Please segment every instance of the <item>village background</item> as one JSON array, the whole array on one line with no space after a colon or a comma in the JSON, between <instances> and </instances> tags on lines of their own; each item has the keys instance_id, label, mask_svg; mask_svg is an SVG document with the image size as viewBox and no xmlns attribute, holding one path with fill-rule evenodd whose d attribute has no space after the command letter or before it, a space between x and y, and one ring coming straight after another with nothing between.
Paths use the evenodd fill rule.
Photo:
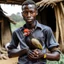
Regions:
<instances>
[{"instance_id":1,"label":"village background","mask_svg":"<svg viewBox=\"0 0 64 64\"><path fill-rule=\"evenodd\" d=\"M12 32L18 28L24 25L25 24L25 20L24 22L21 12L23 11L20 11L21 9L18 10L18 8L16 13L14 13L12 8L11 11L12 12L10 15L10 11L8 12L4 9L4 5L1 5L1 6L6 13L4 13L12 19L12 20L16 22L16 24L15 25L11 23L10 22ZM61 58L60 61L48 61L47 64L64 64L64 54L61 54ZM14 5L10 6L9 4L10 8L15 7L13 8L17 7ZM21 6L16 6L19 8L21 8ZM6 7L7 6L9 5L5 5L5 9Z\"/></svg>"}]
</instances>

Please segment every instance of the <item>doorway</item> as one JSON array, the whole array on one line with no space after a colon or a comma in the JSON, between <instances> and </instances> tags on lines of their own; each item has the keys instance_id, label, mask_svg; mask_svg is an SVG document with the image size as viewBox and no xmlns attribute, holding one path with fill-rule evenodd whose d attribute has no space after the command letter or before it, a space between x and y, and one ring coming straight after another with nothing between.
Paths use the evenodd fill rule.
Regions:
<instances>
[{"instance_id":1,"label":"doorway","mask_svg":"<svg viewBox=\"0 0 64 64\"><path fill-rule=\"evenodd\" d=\"M50 5L49 7L45 8L42 10L41 11L42 8L39 9L39 11L41 23L50 27L52 27L50 28L54 31L52 32L56 32L56 20L55 16L54 7L53 9Z\"/></svg>"},{"instance_id":2,"label":"doorway","mask_svg":"<svg viewBox=\"0 0 64 64\"><path fill-rule=\"evenodd\" d=\"M1 38L2 38L1 33L1 21L0 23L0 47L2 43L2 39Z\"/></svg>"}]
</instances>

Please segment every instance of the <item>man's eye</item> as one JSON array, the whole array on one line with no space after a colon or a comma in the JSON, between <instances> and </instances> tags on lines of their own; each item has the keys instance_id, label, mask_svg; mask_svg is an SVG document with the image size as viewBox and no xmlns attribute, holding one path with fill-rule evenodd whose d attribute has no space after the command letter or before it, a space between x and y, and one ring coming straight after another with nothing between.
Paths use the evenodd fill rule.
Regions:
<instances>
[{"instance_id":1,"label":"man's eye","mask_svg":"<svg viewBox=\"0 0 64 64\"><path fill-rule=\"evenodd\" d=\"M29 12L23 11L24 14L27 14Z\"/></svg>"},{"instance_id":2,"label":"man's eye","mask_svg":"<svg viewBox=\"0 0 64 64\"><path fill-rule=\"evenodd\" d=\"M35 12L31 11L30 11L31 14Z\"/></svg>"}]
</instances>

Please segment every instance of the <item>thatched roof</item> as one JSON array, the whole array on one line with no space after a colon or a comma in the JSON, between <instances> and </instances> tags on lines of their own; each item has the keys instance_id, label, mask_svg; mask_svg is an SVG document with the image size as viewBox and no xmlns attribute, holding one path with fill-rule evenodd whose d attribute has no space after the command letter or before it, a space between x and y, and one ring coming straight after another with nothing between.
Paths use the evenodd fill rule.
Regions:
<instances>
[{"instance_id":1,"label":"thatched roof","mask_svg":"<svg viewBox=\"0 0 64 64\"><path fill-rule=\"evenodd\" d=\"M38 2L35 4L39 6L40 9L43 5L43 8L46 7L50 6L49 5L53 7L57 5L56 4L60 2L64 2L64 0L42 0Z\"/></svg>"},{"instance_id":2,"label":"thatched roof","mask_svg":"<svg viewBox=\"0 0 64 64\"><path fill-rule=\"evenodd\" d=\"M16 4L20 5L26 0L0 0L0 3L9 4ZM50 4L51 3L63 1L64 0L34 0L37 4L37 2L41 2L42 5L42 3L46 3Z\"/></svg>"},{"instance_id":3,"label":"thatched roof","mask_svg":"<svg viewBox=\"0 0 64 64\"><path fill-rule=\"evenodd\" d=\"M16 4L20 5L26 0L0 0L0 3L9 4ZM41 1L39 0L33 0L36 2Z\"/></svg>"},{"instance_id":4,"label":"thatched roof","mask_svg":"<svg viewBox=\"0 0 64 64\"><path fill-rule=\"evenodd\" d=\"M7 16L3 13L6 13L1 7L0 5L0 20L3 20L1 19L5 20L6 19L10 22L14 24L16 24L16 22L12 20Z\"/></svg>"}]
</instances>

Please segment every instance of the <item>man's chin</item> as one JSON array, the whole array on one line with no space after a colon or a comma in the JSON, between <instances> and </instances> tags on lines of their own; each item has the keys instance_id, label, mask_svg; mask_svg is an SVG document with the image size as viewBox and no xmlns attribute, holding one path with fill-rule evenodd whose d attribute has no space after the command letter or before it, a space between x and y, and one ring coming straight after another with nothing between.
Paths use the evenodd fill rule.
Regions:
<instances>
[{"instance_id":1,"label":"man's chin","mask_svg":"<svg viewBox=\"0 0 64 64\"><path fill-rule=\"evenodd\" d=\"M32 20L27 20L27 23L31 24L32 22Z\"/></svg>"}]
</instances>

